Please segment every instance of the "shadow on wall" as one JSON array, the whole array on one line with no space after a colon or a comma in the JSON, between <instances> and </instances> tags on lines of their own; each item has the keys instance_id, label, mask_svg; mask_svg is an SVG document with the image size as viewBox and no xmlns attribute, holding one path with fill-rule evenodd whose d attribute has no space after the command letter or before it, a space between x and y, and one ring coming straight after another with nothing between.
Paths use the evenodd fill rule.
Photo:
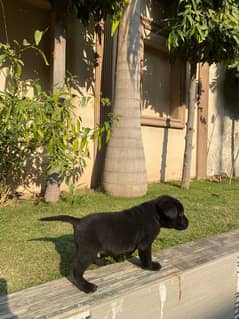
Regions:
<instances>
[{"instance_id":1,"label":"shadow on wall","mask_svg":"<svg viewBox=\"0 0 239 319\"><path fill-rule=\"evenodd\" d=\"M236 129L236 123L239 119L239 74L234 71L236 70L230 69L225 70L224 87L224 91L225 113L230 117L231 121L231 170L230 175L235 177L236 173L235 167L236 161L239 155L239 133Z\"/></svg>"},{"instance_id":2,"label":"shadow on wall","mask_svg":"<svg viewBox=\"0 0 239 319\"><path fill-rule=\"evenodd\" d=\"M28 2L11 0L4 0L0 9L0 21L1 25L0 36L0 41L13 43L15 39L21 44L24 38L33 43L33 35L35 30L43 30L47 31L40 44L40 48L45 54L49 62L50 60L51 52L49 39L50 33L48 30L51 24L51 17L50 10L37 7ZM24 54L23 80L31 79L39 79L44 90L49 90L50 84L50 68L46 66L42 58L35 52L26 51ZM3 24L6 23L6 26Z\"/></svg>"},{"instance_id":3,"label":"shadow on wall","mask_svg":"<svg viewBox=\"0 0 239 319\"><path fill-rule=\"evenodd\" d=\"M7 280L4 278L0 278L0 314L0 318L13 318L17 319L19 317L12 313L8 303L8 289Z\"/></svg>"},{"instance_id":4,"label":"shadow on wall","mask_svg":"<svg viewBox=\"0 0 239 319\"><path fill-rule=\"evenodd\" d=\"M167 156L168 150L167 152L168 146L168 137L169 131L168 133L168 128L164 128L163 143L161 158L161 162L160 177L160 182L162 183L166 181L166 174L167 160ZM170 121L168 118L167 121ZM167 124L169 124L168 122Z\"/></svg>"},{"instance_id":5,"label":"shadow on wall","mask_svg":"<svg viewBox=\"0 0 239 319\"><path fill-rule=\"evenodd\" d=\"M236 129L236 123L239 118L239 78L236 77L233 70L227 70L222 66L218 66L215 72L215 76L211 81L209 86L212 93L216 95L215 103L216 107L214 112L209 120L211 123L211 133L209 134L208 149L208 154L211 158L215 157L213 162L219 164L213 167L214 174L219 174L226 173L232 177L236 175L235 168L235 163L239 155L239 147L237 146L239 141L239 135Z\"/></svg>"},{"instance_id":6,"label":"shadow on wall","mask_svg":"<svg viewBox=\"0 0 239 319\"><path fill-rule=\"evenodd\" d=\"M75 88L78 93L83 96L89 92L94 95L95 68L97 63L97 56L95 50L95 35L94 24L90 24L89 26L85 27L76 17L70 16L67 21L67 71L74 75L78 76L78 83L79 85Z\"/></svg>"},{"instance_id":7,"label":"shadow on wall","mask_svg":"<svg viewBox=\"0 0 239 319\"><path fill-rule=\"evenodd\" d=\"M103 99L108 99L110 105L105 106L101 99L100 108L100 124L102 125L104 122L109 120L109 115L112 111L112 106L114 86L114 79L116 63L116 48L115 41L117 38L117 31L113 38L111 35L111 20L107 20L104 26L104 44L103 59L101 81L101 90ZM104 169L104 164L106 149L107 146L104 138L103 137L101 148L97 148L96 153L92 174L91 183L92 188L100 187L102 180L102 173Z\"/></svg>"},{"instance_id":8,"label":"shadow on wall","mask_svg":"<svg viewBox=\"0 0 239 319\"><path fill-rule=\"evenodd\" d=\"M231 69L226 69L225 72L223 84L223 96L224 98L226 115L228 115L234 120L238 120L239 118L239 74L236 73L235 70Z\"/></svg>"}]
</instances>

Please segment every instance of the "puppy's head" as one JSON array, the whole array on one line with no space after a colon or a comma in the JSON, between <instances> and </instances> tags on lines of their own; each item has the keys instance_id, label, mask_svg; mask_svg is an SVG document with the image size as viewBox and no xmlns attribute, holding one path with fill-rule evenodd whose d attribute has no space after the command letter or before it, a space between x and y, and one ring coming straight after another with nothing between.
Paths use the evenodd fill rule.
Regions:
<instances>
[{"instance_id":1,"label":"puppy's head","mask_svg":"<svg viewBox=\"0 0 239 319\"><path fill-rule=\"evenodd\" d=\"M177 200L177 199L170 196L164 195L165 196L160 196L156 201L156 207L159 215L160 223L161 227L169 228L173 228L177 230L183 230L187 228L189 223L188 219L187 218L184 214L184 210L183 206L180 201Z\"/></svg>"}]
</instances>

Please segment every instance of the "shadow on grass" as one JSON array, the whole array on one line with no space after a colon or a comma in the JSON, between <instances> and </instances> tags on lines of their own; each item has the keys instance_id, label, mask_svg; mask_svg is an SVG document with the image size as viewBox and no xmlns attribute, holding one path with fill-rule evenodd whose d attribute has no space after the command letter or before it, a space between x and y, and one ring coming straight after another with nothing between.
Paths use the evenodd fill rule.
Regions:
<instances>
[{"instance_id":1,"label":"shadow on grass","mask_svg":"<svg viewBox=\"0 0 239 319\"><path fill-rule=\"evenodd\" d=\"M50 242L54 244L56 250L60 256L60 263L59 268L61 275L66 277L69 276L69 275L71 271L71 267L75 250L73 235L63 235L59 237L44 237L33 239L30 240L33 241L39 241Z\"/></svg>"},{"instance_id":2,"label":"shadow on grass","mask_svg":"<svg viewBox=\"0 0 239 319\"><path fill-rule=\"evenodd\" d=\"M180 182L174 181L166 181L168 182L164 182L163 184L177 188L181 189L179 188L181 188Z\"/></svg>"},{"instance_id":3,"label":"shadow on grass","mask_svg":"<svg viewBox=\"0 0 239 319\"><path fill-rule=\"evenodd\" d=\"M0 278L0 296L4 296L8 294L7 282L5 278Z\"/></svg>"},{"instance_id":4,"label":"shadow on grass","mask_svg":"<svg viewBox=\"0 0 239 319\"><path fill-rule=\"evenodd\" d=\"M13 314L9 306L8 301L8 289L7 280L4 278L0 278L0 318L13 318L17 319L18 317L17 315Z\"/></svg>"},{"instance_id":5,"label":"shadow on grass","mask_svg":"<svg viewBox=\"0 0 239 319\"><path fill-rule=\"evenodd\" d=\"M54 244L56 250L60 256L60 262L59 269L62 276L67 277L72 283L71 268L75 251L75 248L73 235L62 235L64 236L56 237L43 237L32 239L30 240L33 241L39 241L50 242ZM121 262L127 260L131 263L138 267L142 268L141 263L139 259L135 257L135 252L133 255L123 256L125 255L115 256L113 257L109 256L104 259L106 259L108 263L106 264L112 264L117 262ZM101 267L103 266L90 265L89 269Z\"/></svg>"}]
</instances>

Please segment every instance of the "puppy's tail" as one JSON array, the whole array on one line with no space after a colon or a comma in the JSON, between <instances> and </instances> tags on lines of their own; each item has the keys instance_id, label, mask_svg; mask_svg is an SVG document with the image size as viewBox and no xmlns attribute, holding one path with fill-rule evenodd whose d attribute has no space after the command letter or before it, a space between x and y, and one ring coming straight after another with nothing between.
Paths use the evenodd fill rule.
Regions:
<instances>
[{"instance_id":1,"label":"puppy's tail","mask_svg":"<svg viewBox=\"0 0 239 319\"><path fill-rule=\"evenodd\" d=\"M39 221L61 221L70 223L74 225L75 225L75 224L80 222L80 218L72 217L74 216L64 215L59 215L55 216L52 216L40 218Z\"/></svg>"}]
</instances>

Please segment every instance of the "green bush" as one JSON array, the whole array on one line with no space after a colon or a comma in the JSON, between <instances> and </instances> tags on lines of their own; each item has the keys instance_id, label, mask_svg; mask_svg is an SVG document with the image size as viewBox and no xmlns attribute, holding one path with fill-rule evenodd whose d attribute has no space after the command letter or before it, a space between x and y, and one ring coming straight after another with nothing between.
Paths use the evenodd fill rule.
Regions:
<instances>
[{"instance_id":1,"label":"green bush","mask_svg":"<svg viewBox=\"0 0 239 319\"><path fill-rule=\"evenodd\" d=\"M43 32L36 31L34 37L34 43L30 43L25 38L22 43L15 41L11 44L7 43L0 43L0 71L6 80L4 90L0 90L0 184L2 189L13 192L18 183L23 184L28 182L30 177L27 171L28 162L32 167L34 162L40 163L42 158L41 153L43 152L46 164L44 174L46 175L53 171L58 173L62 179L64 176L68 182L79 173L86 164L86 158L89 157L89 144L90 140L97 140L101 143L101 139L105 135L107 140L109 139L113 117L106 122L94 129L82 126L82 119L76 115L75 108L80 105L84 104L92 97L78 97L72 94L71 88L73 84L77 86L76 77L72 76L68 77L64 88L56 89L54 93L50 93L43 90L38 80L34 79L23 79L23 71L24 67L23 56L24 52L28 50L36 51L41 57L46 65L48 63L46 57L39 47ZM30 90L35 93L29 94ZM0 198L3 198L3 193Z\"/></svg>"}]
</instances>

